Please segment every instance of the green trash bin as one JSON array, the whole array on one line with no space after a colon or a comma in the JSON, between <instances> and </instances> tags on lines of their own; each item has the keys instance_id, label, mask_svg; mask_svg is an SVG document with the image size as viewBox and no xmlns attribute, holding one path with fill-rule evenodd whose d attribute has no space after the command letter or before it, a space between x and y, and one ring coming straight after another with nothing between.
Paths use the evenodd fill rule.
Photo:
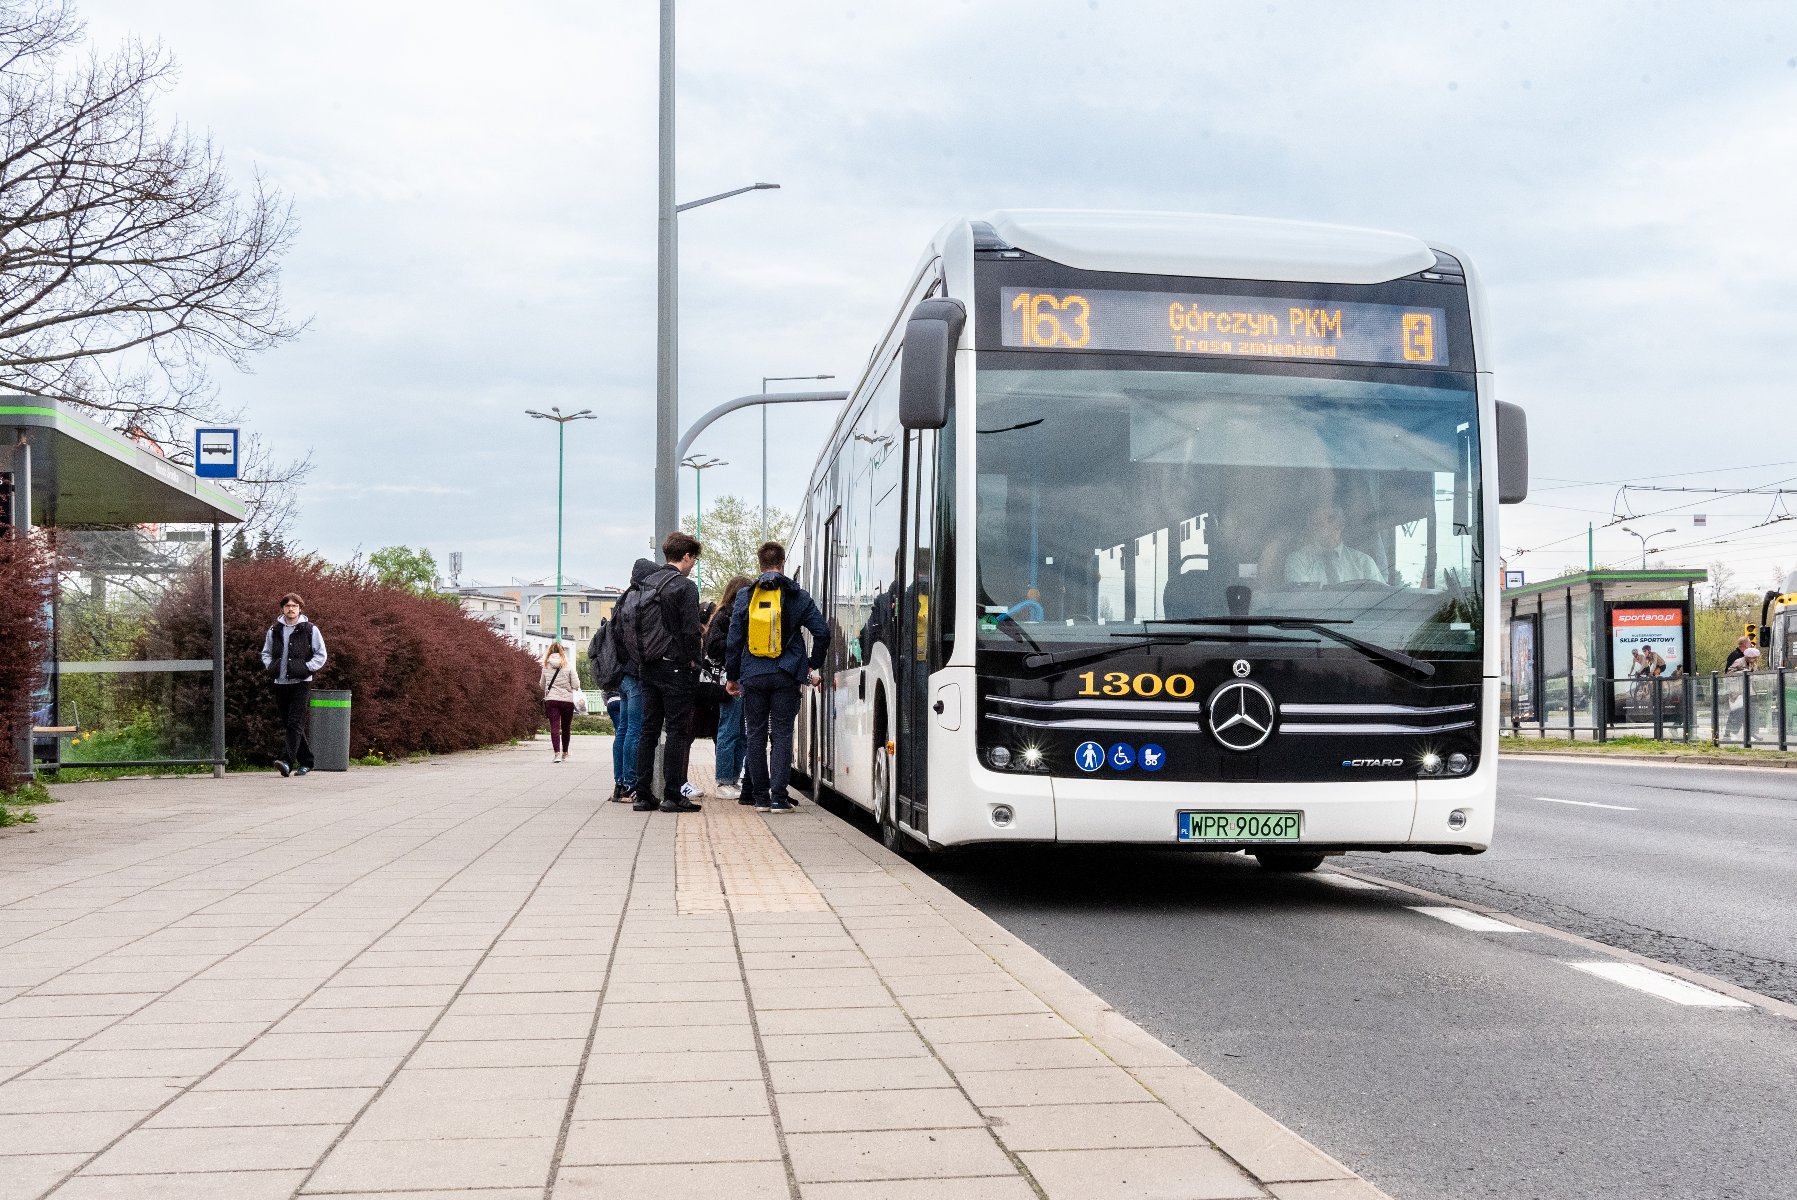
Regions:
<instances>
[{"instance_id":1,"label":"green trash bin","mask_svg":"<svg viewBox=\"0 0 1797 1200\"><path fill-rule=\"evenodd\" d=\"M309 739L316 770L333 771L347 771L350 758L351 692L346 690L313 689L310 694Z\"/></svg>"}]
</instances>

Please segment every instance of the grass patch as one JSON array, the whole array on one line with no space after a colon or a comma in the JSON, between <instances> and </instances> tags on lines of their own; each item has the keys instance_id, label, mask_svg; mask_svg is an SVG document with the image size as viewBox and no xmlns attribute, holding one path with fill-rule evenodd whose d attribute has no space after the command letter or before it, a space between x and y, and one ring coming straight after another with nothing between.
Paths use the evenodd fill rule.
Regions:
<instances>
[{"instance_id":1,"label":"grass patch","mask_svg":"<svg viewBox=\"0 0 1797 1200\"><path fill-rule=\"evenodd\" d=\"M614 733L614 728L608 716L593 714L576 715L571 722L570 733L577 735L593 735L606 736Z\"/></svg>"},{"instance_id":2,"label":"grass patch","mask_svg":"<svg viewBox=\"0 0 1797 1200\"><path fill-rule=\"evenodd\" d=\"M1774 749L1748 748L1695 739L1690 742L1657 740L1641 737L1616 737L1602 743L1564 738L1532 738L1501 737L1499 743L1500 752L1517 754L1540 753L1599 755L1610 754L1651 755L1671 758L1695 755L1724 757L1744 761L1788 761L1792 754Z\"/></svg>"},{"instance_id":3,"label":"grass patch","mask_svg":"<svg viewBox=\"0 0 1797 1200\"><path fill-rule=\"evenodd\" d=\"M33 810L36 806L58 802L41 781L33 780L8 790L0 790L0 827L32 823L38 819Z\"/></svg>"}]
</instances>

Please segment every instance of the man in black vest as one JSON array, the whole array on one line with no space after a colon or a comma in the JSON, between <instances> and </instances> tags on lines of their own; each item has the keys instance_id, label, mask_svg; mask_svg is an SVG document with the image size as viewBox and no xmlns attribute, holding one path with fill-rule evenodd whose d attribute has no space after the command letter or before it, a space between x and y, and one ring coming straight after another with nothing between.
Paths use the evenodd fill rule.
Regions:
<instances>
[{"instance_id":1,"label":"man in black vest","mask_svg":"<svg viewBox=\"0 0 1797 1200\"><path fill-rule=\"evenodd\" d=\"M326 647L321 633L303 614L303 601L298 593L289 592L281 600L281 616L267 632L261 654L263 666L272 676L276 703L285 729L284 756L273 764L284 778L292 774L305 775L312 770L314 760L306 733L311 679L326 661Z\"/></svg>"},{"instance_id":2,"label":"man in black vest","mask_svg":"<svg viewBox=\"0 0 1797 1200\"><path fill-rule=\"evenodd\" d=\"M631 667L642 691L642 717L637 754L635 811L692 812L701 808L683 797L691 742L691 721L701 648L698 589L689 577L702 548L692 536L676 530L665 537L662 548L665 566L639 579L633 571L633 586L620 603L617 617ZM654 756L665 720L666 740L663 752L663 795L653 796Z\"/></svg>"}]
</instances>

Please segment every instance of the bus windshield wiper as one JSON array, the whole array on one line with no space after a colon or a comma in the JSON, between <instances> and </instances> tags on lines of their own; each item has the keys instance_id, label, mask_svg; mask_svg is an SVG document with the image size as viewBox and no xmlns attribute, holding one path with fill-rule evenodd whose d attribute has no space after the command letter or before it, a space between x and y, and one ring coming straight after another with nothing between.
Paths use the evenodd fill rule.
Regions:
<instances>
[{"instance_id":1,"label":"bus windshield wiper","mask_svg":"<svg viewBox=\"0 0 1797 1200\"><path fill-rule=\"evenodd\" d=\"M1032 651L1039 655L1044 649L1010 612L999 614L993 623L995 628L1003 628L1012 639L1027 644Z\"/></svg>"},{"instance_id":2,"label":"bus windshield wiper","mask_svg":"<svg viewBox=\"0 0 1797 1200\"><path fill-rule=\"evenodd\" d=\"M1124 652L1164 645L1182 645L1197 641L1226 641L1237 640L1230 634L1201 631L1170 631L1145 637L1132 633L1112 633L1111 637L1136 637L1136 641L1115 645L1089 646L1052 653L1040 651L1026 655L1022 663L1026 668L1035 669L1046 666L1064 665ZM1302 642L1307 639L1261 638L1261 640Z\"/></svg>"},{"instance_id":3,"label":"bus windshield wiper","mask_svg":"<svg viewBox=\"0 0 1797 1200\"><path fill-rule=\"evenodd\" d=\"M1265 615L1186 618L1165 621L1153 620L1142 622L1146 626L1241 626L1264 625L1280 629L1309 631L1355 649L1368 656L1400 665L1426 678L1437 673L1434 665L1404 652L1355 637L1338 630L1333 626L1352 623L1351 619L1332 619L1264 614ZM1259 638L1255 640L1277 640Z\"/></svg>"}]
</instances>

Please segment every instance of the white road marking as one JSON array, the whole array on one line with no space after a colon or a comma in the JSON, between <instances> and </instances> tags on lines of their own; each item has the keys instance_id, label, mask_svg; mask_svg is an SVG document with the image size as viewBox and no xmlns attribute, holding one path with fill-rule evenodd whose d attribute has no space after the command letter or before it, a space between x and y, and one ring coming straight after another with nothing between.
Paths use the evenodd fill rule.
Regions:
<instances>
[{"instance_id":1,"label":"white road marking","mask_svg":"<svg viewBox=\"0 0 1797 1200\"><path fill-rule=\"evenodd\" d=\"M1332 873L1324 872L1313 875L1315 880L1340 888L1358 890L1387 890L1382 885L1373 883L1358 878Z\"/></svg>"},{"instance_id":2,"label":"white road marking","mask_svg":"<svg viewBox=\"0 0 1797 1200\"><path fill-rule=\"evenodd\" d=\"M1620 811L1639 811L1638 808L1608 804L1544 797L1535 797L1540 801L1550 803L1572 805Z\"/></svg>"},{"instance_id":3,"label":"white road marking","mask_svg":"<svg viewBox=\"0 0 1797 1200\"><path fill-rule=\"evenodd\" d=\"M1567 962L1573 968L1682 1005L1735 1008L1753 1007L1746 1002L1634 963L1615 961Z\"/></svg>"},{"instance_id":4,"label":"white road marking","mask_svg":"<svg viewBox=\"0 0 1797 1200\"><path fill-rule=\"evenodd\" d=\"M1412 910L1435 918L1464 929L1482 932L1524 932L1521 928L1482 914L1456 907L1442 906L1411 906Z\"/></svg>"}]
</instances>

